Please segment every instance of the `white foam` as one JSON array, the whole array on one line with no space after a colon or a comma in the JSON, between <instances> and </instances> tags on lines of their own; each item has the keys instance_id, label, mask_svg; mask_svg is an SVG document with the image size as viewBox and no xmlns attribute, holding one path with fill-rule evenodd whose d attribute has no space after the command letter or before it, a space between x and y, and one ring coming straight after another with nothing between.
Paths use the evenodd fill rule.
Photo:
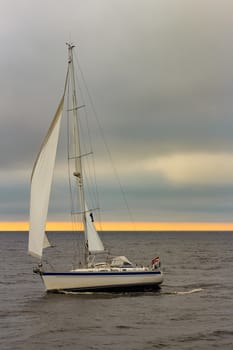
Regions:
<instances>
[{"instance_id":1,"label":"white foam","mask_svg":"<svg viewBox=\"0 0 233 350\"><path fill-rule=\"evenodd\" d=\"M195 288L197 289L193 289L188 291L175 291L170 294L182 295L191 294L203 291L203 289L201 288Z\"/></svg>"}]
</instances>

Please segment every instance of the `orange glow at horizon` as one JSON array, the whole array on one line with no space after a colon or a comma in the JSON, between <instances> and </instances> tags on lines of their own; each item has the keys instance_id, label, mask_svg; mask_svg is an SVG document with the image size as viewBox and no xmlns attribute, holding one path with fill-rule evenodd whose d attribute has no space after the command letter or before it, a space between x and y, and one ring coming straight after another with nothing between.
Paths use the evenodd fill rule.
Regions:
<instances>
[{"instance_id":1,"label":"orange glow at horizon","mask_svg":"<svg viewBox=\"0 0 233 350\"><path fill-rule=\"evenodd\" d=\"M127 222L104 222L100 224L97 222L95 224L97 230L110 231L233 231L233 223L197 222L137 222L133 223ZM29 231L29 226L28 222L0 222L0 231ZM46 231L72 231L74 228L73 224L69 222L48 222L46 226ZM75 227L78 231L82 229L82 226L79 222Z\"/></svg>"}]
</instances>

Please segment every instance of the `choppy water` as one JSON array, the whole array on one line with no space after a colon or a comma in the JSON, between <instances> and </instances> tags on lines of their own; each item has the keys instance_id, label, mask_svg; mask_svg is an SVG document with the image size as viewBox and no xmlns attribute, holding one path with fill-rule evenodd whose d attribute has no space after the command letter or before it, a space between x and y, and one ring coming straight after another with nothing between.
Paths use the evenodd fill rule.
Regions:
<instances>
[{"instance_id":1,"label":"choppy water","mask_svg":"<svg viewBox=\"0 0 233 350\"><path fill-rule=\"evenodd\" d=\"M103 238L108 246L114 247L113 252L127 255L129 259L142 263L147 263L158 253L161 257L165 274L165 282L159 292L146 294L102 295L89 294L83 295L58 295L45 293L40 278L32 273L33 259L27 256L27 233L0 233L1 252L0 257L1 274L0 287L0 346L1 350L12 349L16 350L65 349L133 349L137 350L146 349L233 349L233 233L165 233L104 233ZM58 247L53 249L54 260L62 266L75 245L71 233L54 233L50 235Z\"/></svg>"}]
</instances>

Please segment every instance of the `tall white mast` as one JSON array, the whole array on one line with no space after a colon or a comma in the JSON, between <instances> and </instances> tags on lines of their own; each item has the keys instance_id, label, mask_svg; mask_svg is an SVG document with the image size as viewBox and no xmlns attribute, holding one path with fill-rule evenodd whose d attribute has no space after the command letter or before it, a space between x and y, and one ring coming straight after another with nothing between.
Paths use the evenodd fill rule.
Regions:
<instances>
[{"instance_id":1,"label":"tall white mast","mask_svg":"<svg viewBox=\"0 0 233 350\"><path fill-rule=\"evenodd\" d=\"M87 228L87 224L85 212L86 209L85 204L85 200L84 187L83 178L82 159L80 139L79 135L78 112L78 108L76 91L75 74L73 60L73 49L75 46L71 44L66 44L68 45L69 65L70 77L71 81L72 93L72 106L71 110L73 113L73 148L75 164L75 170L73 174L75 176L79 192L80 206L82 218L84 232L85 240L85 264L88 265L88 257L89 253L88 249Z\"/></svg>"}]
</instances>

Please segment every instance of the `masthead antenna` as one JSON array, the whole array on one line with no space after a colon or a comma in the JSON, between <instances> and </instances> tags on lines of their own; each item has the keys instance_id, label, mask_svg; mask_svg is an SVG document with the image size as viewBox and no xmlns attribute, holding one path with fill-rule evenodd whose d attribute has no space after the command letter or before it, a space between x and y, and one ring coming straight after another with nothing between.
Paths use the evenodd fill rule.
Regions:
<instances>
[{"instance_id":1,"label":"masthead antenna","mask_svg":"<svg viewBox=\"0 0 233 350\"><path fill-rule=\"evenodd\" d=\"M66 45L67 45L69 49L72 49L76 46L74 44L70 42L71 43L67 42L66 41Z\"/></svg>"}]
</instances>

